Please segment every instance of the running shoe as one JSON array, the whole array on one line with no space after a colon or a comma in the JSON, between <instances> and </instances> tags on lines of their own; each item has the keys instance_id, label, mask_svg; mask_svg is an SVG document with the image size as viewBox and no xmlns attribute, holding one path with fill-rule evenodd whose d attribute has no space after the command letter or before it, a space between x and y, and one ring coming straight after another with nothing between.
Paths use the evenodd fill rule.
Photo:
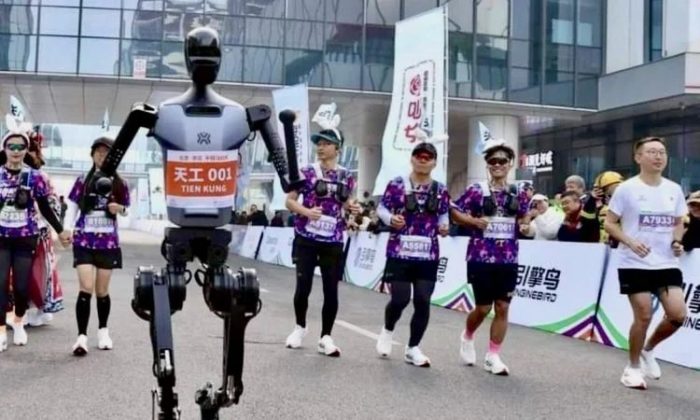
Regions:
<instances>
[{"instance_id":1,"label":"running shoe","mask_svg":"<svg viewBox=\"0 0 700 420\"><path fill-rule=\"evenodd\" d=\"M423 367L427 368L431 366L430 359L424 355L418 346L410 347L406 346L404 358L405 362L419 367Z\"/></svg>"},{"instance_id":2,"label":"running shoe","mask_svg":"<svg viewBox=\"0 0 700 420\"><path fill-rule=\"evenodd\" d=\"M7 335L6 331L2 331L4 332L0 332L0 352L6 351L8 346L7 341Z\"/></svg>"},{"instance_id":3,"label":"running shoe","mask_svg":"<svg viewBox=\"0 0 700 420\"><path fill-rule=\"evenodd\" d=\"M46 323L44 321L43 312L35 308L29 310L26 317L26 321L29 326L36 327L42 326Z\"/></svg>"},{"instance_id":4,"label":"running shoe","mask_svg":"<svg viewBox=\"0 0 700 420\"><path fill-rule=\"evenodd\" d=\"M652 351L648 351L642 350L640 357L641 367L642 371L646 377L657 380L661 378L661 369Z\"/></svg>"},{"instance_id":5,"label":"running shoe","mask_svg":"<svg viewBox=\"0 0 700 420\"><path fill-rule=\"evenodd\" d=\"M341 353L340 349L335 345L333 340L330 335L325 335L318 341L318 349L317 347L318 352L330 357L339 357Z\"/></svg>"},{"instance_id":6,"label":"running shoe","mask_svg":"<svg viewBox=\"0 0 700 420\"><path fill-rule=\"evenodd\" d=\"M287 337L286 342L286 348L296 349L301 347L303 338L307 335L307 328L296 325L292 333Z\"/></svg>"},{"instance_id":7,"label":"running shoe","mask_svg":"<svg viewBox=\"0 0 700 420\"><path fill-rule=\"evenodd\" d=\"M98 329L97 335L98 341L98 348L101 350L113 350L113 342L110 337L109 332L107 328Z\"/></svg>"},{"instance_id":8,"label":"running shoe","mask_svg":"<svg viewBox=\"0 0 700 420\"><path fill-rule=\"evenodd\" d=\"M498 354L494 353L486 353L484 364L484 369L495 375L502 376L509 376L509 370L507 366L503 362Z\"/></svg>"},{"instance_id":9,"label":"running shoe","mask_svg":"<svg viewBox=\"0 0 700 420\"><path fill-rule=\"evenodd\" d=\"M392 349L392 343L393 331L388 331L383 326L376 344L376 349L379 355L383 357L389 357L391 353Z\"/></svg>"},{"instance_id":10,"label":"running shoe","mask_svg":"<svg viewBox=\"0 0 700 420\"><path fill-rule=\"evenodd\" d=\"M28 339L26 331L23 324L22 326L20 322L20 325L15 324L14 328L13 341L14 345L19 346L25 346L27 343Z\"/></svg>"},{"instance_id":11,"label":"running shoe","mask_svg":"<svg viewBox=\"0 0 700 420\"><path fill-rule=\"evenodd\" d=\"M624 370L621 378L621 382L625 387L642 390L647 390L647 385L644 378L641 368L633 368L627 365Z\"/></svg>"},{"instance_id":12,"label":"running shoe","mask_svg":"<svg viewBox=\"0 0 700 420\"><path fill-rule=\"evenodd\" d=\"M463 363L468 366L473 366L476 362L476 355L474 341L473 339L470 340L465 337L465 332L464 330L460 336L461 345L460 346L460 357Z\"/></svg>"},{"instance_id":13,"label":"running shoe","mask_svg":"<svg viewBox=\"0 0 700 420\"><path fill-rule=\"evenodd\" d=\"M86 335L82 334L78 336L78 337L72 349L74 356L85 356L88 352L88 339Z\"/></svg>"}]
</instances>

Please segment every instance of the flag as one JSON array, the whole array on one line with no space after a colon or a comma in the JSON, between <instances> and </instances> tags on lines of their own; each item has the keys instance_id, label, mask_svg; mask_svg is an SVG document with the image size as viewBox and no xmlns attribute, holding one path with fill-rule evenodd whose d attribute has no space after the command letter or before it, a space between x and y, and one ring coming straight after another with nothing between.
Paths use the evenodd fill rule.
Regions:
<instances>
[{"instance_id":1,"label":"flag","mask_svg":"<svg viewBox=\"0 0 700 420\"><path fill-rule=\"evenodd\" d=\"M478 122L479 128L479 140L476 144L475 149L475 153L479 154L483 154L484 147L487 141L493 138L488 128L480 121Z\"/></svg>"},{"instance_id":2,"label":"flag","mask_svg":"<svg viewBox=\"0 0 700 420\"><path fill-rule=\"evenodd\" d=\"M108 110L106 107L101 124L101 127L104 132L109 131L109 117Z\"/></svg>"},{"instance_id":3,"label":"flag","mask_svg":"<svg viewBox=\"0 0 700 420\"><path fill-rule=\"evenodd\" d=\"M24 122L25 118L25 112L24 108L21 103L16 97L11 95L10 98L10 114L16 119L20 122Z\"/></svg>"}]
</instances>

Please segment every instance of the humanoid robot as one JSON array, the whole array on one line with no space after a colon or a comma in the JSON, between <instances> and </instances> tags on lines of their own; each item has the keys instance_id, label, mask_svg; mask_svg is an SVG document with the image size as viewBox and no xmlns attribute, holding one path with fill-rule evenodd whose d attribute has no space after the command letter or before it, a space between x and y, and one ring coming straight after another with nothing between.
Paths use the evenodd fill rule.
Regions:
<instances>
[{"instance_id":1,"label":"humanoid robot","mask_svg":"<svg viewBox=\"0 0 700 420\"><path fill-rule=\"evenodd\" d=\"M146 128L162 147L166 185L167 218L178 227L166 228L161 252L168 264L159 271L151 267L140 267L135 277L132 308L138 316L149 322L153 353L153 372L159 387L153 391L153 419L179 419L178 395L175 391L175 363L170 316L181 309L186 296L186 286L192 278L203 288L204 298L210 310L224 319L223 384L216 391L209 382L196 393L195 399L200 408L202 419L218 419L219 409L237 403L243 391L242 376L245 327L260 310L259 287L255 270L242 268L234 273L226 264L231 233L219 228L228 223L234 201L237 163L237 150L255 131L259 131L286 192L301 184L295 153L292 124L295 117L291 110L279 113L286 133L288 167L283 146L276 132L269 107L262 105L246 108L214 92L210 86L217 78L221 55L218 33L210 28L197 28L188 33L185 43L186 64L193 84L184 94L161 103L157 108L144 103L135 103L101 168L88 174L83 211L89 212L91 204L98 195L110 193L112 176L139 129ZM196 258L202 265L193 272L186 266Z\"/></svg>"}]
</instances>

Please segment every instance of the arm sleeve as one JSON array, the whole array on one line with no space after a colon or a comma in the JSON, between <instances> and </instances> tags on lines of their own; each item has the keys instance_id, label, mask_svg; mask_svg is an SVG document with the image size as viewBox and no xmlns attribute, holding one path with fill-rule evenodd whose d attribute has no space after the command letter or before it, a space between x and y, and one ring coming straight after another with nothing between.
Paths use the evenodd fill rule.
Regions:
<instances>
[{"instance_id":1,"label":"arm sleeve","mask_svg":"<svg viewBox=\"0 0 700 420\"><path fill-rule=\"evenodd\" d=\"M391 219L392 215L390 211L389 211L382 201L382 202L380 202L377 208L377 215L378 217L382 222L388 226L391 224Z\"/></svg>"},{"instance_id":2,"label":"arm sleeve","mask_svg":"<svg viewBox=\"0 0 700 420\"><path fill-rule=\"evenodd\" d=\"M48 197L44 196L36 199L39 210L42 215L45 219L58 234L62 233L64 229L56 214L51 207L49 202Z\"/></svg>"}]
</instances>

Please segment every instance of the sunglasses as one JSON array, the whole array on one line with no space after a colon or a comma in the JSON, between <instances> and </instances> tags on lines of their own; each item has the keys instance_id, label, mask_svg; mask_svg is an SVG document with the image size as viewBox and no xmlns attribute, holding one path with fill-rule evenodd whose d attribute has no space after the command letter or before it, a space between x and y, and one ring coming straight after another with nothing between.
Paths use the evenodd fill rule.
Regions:
<instances>
[{"instance_id":1,"label":"sunglasses","mask_svg":"<svg viewBox=\"0 0 700 420\"><path fill-rule=\"evenodd\" d=\"M509 159L503 158L495 158L495 157L487 160L487 164L491 166L498 165L505 165L509 163Z\"/></svg>"},{"instance_id":2,"label":"sunglasses","mask_svg":"<svg viewBox=\"0 0 700 420\"><path fill-rule=\"evenodd\" d=\"M428 153L418 153L414 155L415 158L419 160L424 160L429 161L434 159L435 158L432 154Z\"/></svg>"},{"instance_id":3,"label":"sunglasses","mask_svg":"<svg viewBox=\"0 0 700 420\"><path fill-rule=\"evenodd\" d=\"M27 149L27 146L24 144L7 144L5 148L13 152L21 152Z\"/></svg>"}]
</instances>

